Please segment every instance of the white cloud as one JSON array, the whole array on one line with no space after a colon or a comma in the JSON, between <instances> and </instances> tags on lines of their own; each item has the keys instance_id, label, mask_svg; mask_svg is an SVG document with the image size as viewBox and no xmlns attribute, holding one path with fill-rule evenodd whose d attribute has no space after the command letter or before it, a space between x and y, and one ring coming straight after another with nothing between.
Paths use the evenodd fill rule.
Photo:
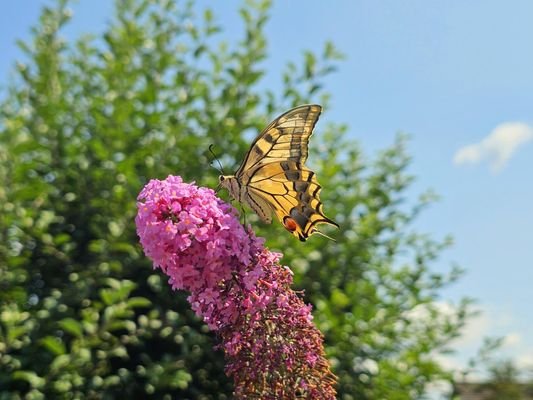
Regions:
<instances>
[{"instance_id":1,"label":"white cloud","mask_svg":"<svg viewBox=\"0 0 533 400\"><path fill-rule=\"evenodd\" d=\"M522 336L520 333L516 332L511 332L504 337L503 344L504 347L514 347L518 346L522 344Z\"/></svg>"},{"instance_id":2,"label":"white cloud","mask_svg":"<svg viewBox=\"0 0 533 400\"><path fill-rule=\"evenodd\" d=\"M521 352L517 357L516 359L516 363L519 368L523 370L530 370L533 366L533 348L530 348L529 350Z\"/></svg>"},{"instance_id":3,"label":"white cloud","mask_svg":"<svg viewBox=\"0 0 533 400\"><path fill-rule=\"evenodd\" d=\"M457 165L470 164L477 164L483 161L487 160L494 172L500 171L506 164L519 147L533 139L533 128L526 124L519 122L507 122L499 125L486 137L477 143L465 146L457 150L454 156L453 162Z\"/></svg>"}]
</instances>

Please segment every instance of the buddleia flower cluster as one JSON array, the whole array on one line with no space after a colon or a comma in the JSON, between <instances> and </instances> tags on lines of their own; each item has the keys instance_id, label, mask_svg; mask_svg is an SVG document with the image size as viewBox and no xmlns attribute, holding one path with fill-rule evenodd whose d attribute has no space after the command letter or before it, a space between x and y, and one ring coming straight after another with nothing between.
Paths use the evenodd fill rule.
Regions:
<instances>
[{"instance_id":1,"label":"buddleia flower cluster","mask_svg":"<svg viewBox=\"0 0 533 400\"><path fill-rule=\"evenodd\" d=\"M213 190L186 183L178 176L169 176L164 180L151 180L138 195L136 223L138 236L145 253L162 272L166 274L173 289L189 291L188 300L193 310L221 340L217 346L225 353L226 373L234 379L235 398L288 399L298 398L319 399L335 399L335 379L324 355L322 335L312 323L311 307L305 304L297 293L291 289L292 274L289 268L280 265L281 254L269 251L264 245L264 240L242 226L235 208L217 198Z\"/></svg>"}]
</instances>

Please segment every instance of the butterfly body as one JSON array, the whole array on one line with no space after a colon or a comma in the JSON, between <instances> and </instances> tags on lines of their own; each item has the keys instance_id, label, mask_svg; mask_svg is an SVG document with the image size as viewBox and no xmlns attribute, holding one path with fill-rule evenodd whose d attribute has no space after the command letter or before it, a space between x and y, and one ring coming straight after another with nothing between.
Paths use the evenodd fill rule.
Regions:
<instances>
[{"instance_id":1,"label":"butterfly body","mask_svg":"<svg viewBox=\"0 0 533 400\"><path fill-rule=\"evenodd\" d=\"M321 188L314 173L304 165L308 154L308 141L321 111L321 105L303 105L288 111L273 121L255 140L241 165L234 175L221 175L219 179L221 187L226 188L235 200L250 207L264 222L270 223L274 213L286 229L302 241L306 240L309 235L320 232L315 228L319 222L339 226L325 216L322 210L323 206L319 198Z\"/></svg>"}]
</instances>

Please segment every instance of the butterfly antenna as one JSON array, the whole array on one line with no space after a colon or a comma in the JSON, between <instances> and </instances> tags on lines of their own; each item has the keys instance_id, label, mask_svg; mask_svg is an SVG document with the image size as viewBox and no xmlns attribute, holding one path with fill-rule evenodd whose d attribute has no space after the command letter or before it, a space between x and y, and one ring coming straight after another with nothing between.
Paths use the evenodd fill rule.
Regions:
<instances>
[{"instance_id":1,"label":"butterfly antenna","mask_svg":"<svg viewBox=\"0 0 533 400\"><path fill-rule=\"evenodd\" d=\"M216 155L213 150L214 144L210 144L209 148L209 152L213 155L214 160L216 160L220 168L217 168L217 169L222 175L226 175L224 171L221 163L219 159Z\"/></svg>"},{"instance_id":2,"label":"butterfly antenna","mask_svg":"<svg viewBox=\"0 0 533 400\"><path fill-rule=\"evenodd\" d=\"M313 233L316 233L328 239L334 241L332 242L336 242L337 241L333 238L316 229L315 229Z\"/></svg>"}]
</instances>

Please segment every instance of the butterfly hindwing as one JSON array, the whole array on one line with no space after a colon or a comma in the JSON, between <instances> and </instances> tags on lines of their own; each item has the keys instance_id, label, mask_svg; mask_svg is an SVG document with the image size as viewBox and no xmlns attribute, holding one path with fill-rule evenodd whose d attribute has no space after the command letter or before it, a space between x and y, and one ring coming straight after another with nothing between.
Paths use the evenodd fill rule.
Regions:
<instances>
[{"instance_id":1,"label":"butterfly hindwing","mask_svg":"<svg viewBox=\"0 0 533 400\"><path fill-rule=\"evenodd\" d=\"M267 198L258 193L253 190L248 190L245 195L244 200L248 205L260 218L263 222L267 223L271 223L272 219L272 207L269 202Z\"/></svg>"},{"instance_id":2,"label":"butterfly hindwing","mask_svg":"<svg viewBox=\"0 0 533 400\"><path fill-rule=\"evenodd\" d=\"M323 206L319 198L321 188L313 171L294 161L283 161L264 165L258 167L251 173L251 177L247 185L250 193L255 197L260 197L272 206L271 208L285 228L303 241L316 230L315 225L319 223L326 223L338 226L335 222L326 217L323 212Z\"/></svg>"}]
</instances>

